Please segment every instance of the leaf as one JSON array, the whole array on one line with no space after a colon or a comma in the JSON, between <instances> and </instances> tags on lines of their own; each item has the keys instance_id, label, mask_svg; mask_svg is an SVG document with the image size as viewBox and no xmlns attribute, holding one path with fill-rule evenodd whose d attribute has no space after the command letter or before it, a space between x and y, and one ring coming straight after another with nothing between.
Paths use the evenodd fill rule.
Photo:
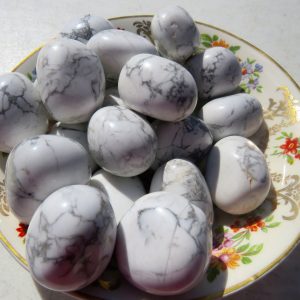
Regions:
<instances>
[{"instance_id":1,"label":"leaf","mask_svg":"<svg viewBox=\"0 0 300 300\"><path fill-rule=\"evenodd\" d=\"M261 230L265 233L269 232L267 231L269 230L265 227L262 227Z\"/></svg>"},{"instance_id":2,"label":"leaf","mask_svg":"<svg viewBox=\"0 0 300 300\"><path fill-rule=\"evenodd\" d=\"M201 34L201 39L207 41L212 42L212 37L211 39L210 35L206 34Z\"/></svg>"},{"instance_id":3,"label":"leaf","mask_svg":"<svg viewBox=\"0 0 300 300\"><path fill-rule=\"evenodd\" d=\"M294 162L294 158L291 156L290 155L286 155L286 157L288 164L292 165Z\"/></svg>"},{"instance_id":4,"label":"leaf","mask_svg":"<svg viewBox=\"0 0 300 300\"><path fill-rule=\"evenodd\" d=\"M277 227L282 223L280 222L274 222L272 223L267 225L268 228L273 228Z\"/></svg>"},{"instance_id":5,"label":"leaf","mask_svg":"<svg viewBox=\"0 0 300 300\"><path fill-rule=\"evenodd\" d=\"M240 46L230 46L229 49L231 51L235 54L240 48Z\"/></svg>"},{"instance_id":6,"label":"leaf","mask_svg":"<svg viewBox=\"0 0 300 300\"><path fill-rule=\"evenodd\" d=\"M260 74L257 72L253 72L253 75L256 77L260 77Z\"/></svg>"},{"instance_id":7,"label":"leaf","mask_svg":"<svg viewBox=\"0 0 300 300\"><path fill-rule=\"evenodd\" d=\"M270 222L274 219L274 215L271 215L267 217L267 219L266 217L264 221L266 222Z\"/></svg>"},{"instance_id":8,"label":"leaf","mask_svg":"<svg viewBox=\"0 0 300 300\"><path fill-rule=\"evenodd\" d=\"M254 245L247 251L249 252L243 253L243 256L250 256L257 255L263 248L263 244L256 244L258 245Z\"/></svg>"},{"instance_id":9,"label":"leaf","mask_svg":"<svg viewBox=\"0 0 300 300\"><path fill-rule=\"evenodd\" d=\"M282 136L280 136L276 138L276 140L280 140L285 138Z\"/></svg>"},{"instance_id":10,"label":"leaf","mask_svg":"<svg viewBox=\"0 0 300 300\"><path fill-rule=\"evenodd\" d=\"M252 64L257 60L253 59L247 58L247 62L250 64Z\"/></svg>"},{"instance_id":11,"label":"leaf","mask_svg":"<svg viewBox=\"0 0 300 300\"><path fill-rule=\"evenodd\" d=\"M286 133L288 132L281 132L282 135L286 137L288 137L290 136Z\"/></svg>"},{"instance_id":12,"label":"leaf","mask_svg":"<svg viewBox=\"0 0 300 300\"><path fill-rule=\"evenodd\" d=\"M202 42L202 43L206 48L210 48L211 47L211 43L207 42Z\"/></svg>"},{"instance_id":13,"label":"leaf","mask_svg":"<svg viewBox=\"0 0 300 300\"><path fill-rule=\"evenodd\" d=\"M236 234L233 236L232 237L233 240L239 239L244 233L245 235L245 231L241 231L243 232L240 232Z\"/></svg>"},{"instance_id":14,"label":"leaf","mask_svg":"<svg viewBox=\"0 0 300 300\"><path fill-rule=\"evenodd\" d=\"M243 264L248 264L252 262L252 260L248 257L242 257L241 261L242 261Z\"/></svg>"},{"instance_id":15,"label":"leaf","mask_svg":"<svg viewBox=\"0 0 300 300\"><path fill-rule=\"evenodd\" d=\"M240 253L246 251L249 247L250 244L249 243L244 245L243 245L237 248L236 251L238 253Z\"/></svg>"},{"instance_id":16,"label":"leaf","mask_svg":"<svg viewBox=\"0 0 300 300\"><path fill-rule=\"evenodd\" d=\"M216 35L213 35L212 40L214 41L216 41L220 38Z\"/></svg>"},{"instance_id":17,"label":"leaf","mask_svg":"<svg viewBox=\"0 0 300 300\"><path fill-rule=\"evenodd\" d=\"M250 232L248 231L245 236L246 239L249 240L251 236Z\"/></svg>"},{"instance_id":18,"label":"leaf","mask_svg":"<svg viewBox=\"0 0 300 300\"><path fill-rule=\"evenodd\" d=\"M220 273L219 269L215 267L213 268L208 268L207 273L207 280L210 282L212 282Z\"/></svg>"},{"instance_id":19,"label":"leaf","mask_svg":"<svg viewBox=\"0 0 300 300\"><path fill-rule=\"evenodd\" d=\"M243 91L249 94L250 93L250 89L247 87L246 83L241 83L243 84L240 84L241 89L245 90Z\"/></svg>"},{"instance_id":20,"label":"leaf","mask_svg":"<svg viewBox=\"0 0 300 300\"><path fill-rule=\"evenodd\" d=\"M258 86L257 86L256 90L261 93L262 92L262 88L264 88L260 85Z\"/></svg>"},{"instance_id":21,"label":"leaf","mask_svg":"<svg viewBox=\"0 0 300 300\"><path fill-rule=\"evenodd\" d=\"M289 136L291 139L293 137L293 133L290 133Z\"/></svg>"}]
</instances>

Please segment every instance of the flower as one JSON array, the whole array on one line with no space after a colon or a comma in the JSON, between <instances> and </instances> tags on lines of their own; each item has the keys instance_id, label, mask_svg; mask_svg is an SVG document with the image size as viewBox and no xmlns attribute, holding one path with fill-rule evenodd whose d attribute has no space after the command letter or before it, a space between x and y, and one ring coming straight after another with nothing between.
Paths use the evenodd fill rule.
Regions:
<instances>
[{"instance_id":1,"label":"flower","mask_svg":"<svg viewBox=\"0 0 300 300\"><path fill-rule=\"evenodd\" d=\"M300 160L300 153L299 153L295 155L295 158Z\"/></svg>"},{"instance_id":2,"label":"flower","mask_svg":"<svg viewBox=\"0 0 300 300\"><path fill-rule=\"evenodd\" d=\"M246 220L247 224L244 226L247 230L248 229L253 232L257 232L260 228L262 228L266 226L265 222L261 219L262 218L258 216L254 218L250 218Z\"/></svg>"},{"instance_id":3,"label":"flower","mask_svg":"<svg viewBox=\"0 0 300 300\"><path fill-rule=\"evenodd\" d=\"M211 46L214 47L220 47L229 48L229 44L226 43L225 40L221 39L220 40L214 41L211 43Z\"/></svg>"},{"instance_id":4,"label":"flower","mask_svg":"<svg viewBox=\"0 0 300 300\"><path fill-rule=\"evenodd\" d=\"M246 61L245 61L241 64L241 68L243 77L246 77L253 73L252 65L250 64Z\"/></svg>"},{"instance_id":5,"label":"flower","mask_svg":"<svg viewBox=\"0 0 300 300\"><path fill-rule=\"evenodd\" d=\"M242 75L246 75L247 73L247 69L246 68L242 68Z\"/></svg>"},{"instance_id":6,"label":"flower","mask_svg":"<svg viewBox=\"0 0 300 300\"><path fill-rule=\"evenodd\" d=\"M237 253L235 249L233 248L222 248L216 256L225 264L228 268L233 269L239 266L238 262L241 258L241 255Z\"/></svg>"},{"instance_id":7,"label":"flower","mask_svg":"<svg viewBox=\"0 0 300 300\"><path fill-rule=\"evenodd\" d=\"M239 220L237 220L229 227L234 231L232 232L236 232L240 230L241 228L241 224Z\"/></svg>"},{"instance_id":8,"label":"flower","mask_svg":"<svg viewBox=\"0 0 300 300\"><path fill-rule=\"evenodd\" d=\"M227 235L225 233L224 238L224 240L222 244L223 246L227 248L231 247L234 242L231 238L233 236Z\"/></svg>"},{"instance_id":9,"label":"flower","mask_svg":"<svg viewBox=\"0 0 300 300\"><path fill-rule=\"evenodd\" d=\"M16 229L17 233L18 231L18 236L20 237L24 237L26 235L28 227L28 225L21 223L19 223L19 227L17 228Z\"/></svg>"},{"instance_id":10,"label":"flower","mask_svg":"<svg viewBox=\"0 0 300 300\"><path fill-rule=\"evenodd\" d=\"M232 234L229 232L225 232L223 235L219 234L218 234L214 236L213 245L213 251L217 251L225 247L227 248L231 247L234 242L232 239Z\"/></svg>"},{"instance_id":11,"label":"flower","mask_svg":"<svg viewBox=\"0 0 300 300\"><path fill-rule=\"evenodd\" d=\"M250 89L256 89L256 88L259 83L259 79L257 77L255 78L250 78L247 84L247 87Z\"/></svg>"},{"instance_id":12,"label":"flower","mask_svg":"<svg viewBox=\"0 0 300 300\"><path fill-rule=\"evenodd\" d=\"M237 220L229 227L231 228L233 232L237 232L242 229L246 229L252 231L250 232L255 232L262 228L266 226L264 221L262 220L260 216L255 216L257 217L249 217L246 221L246 223L242 225L240 221L238 220Z\"/></svg>"},{"instance_id":13,"label":"flower","mask_svg":"<svg viewBox=\"0 0 300 300\"><path fill-rule=\"evenodd\" d=\"M227 265L220 259L219 258L219 257L212 255L210 263L210 268L214 268L224 271L227 269Z\"/></svg>"},{"instance_id":14,"label":"flower","mask_svg":"<svg viewBox=\"0 0 300 300\"><path fill-rule=\"evenodd\" d=\"M290 153L295 154L300 155L298 154L297 153L298 143L298 139L296 138L292 139L290 138L286 138L285 144L281 145L280 148L284 150L283 152L284 154L288 154Z\"/></svg>"},{"instance_id":15,"label":"flower","mask_svg":"<svg viewBox=\"0 0 300 300\"><path fill-rule=\"evenodd\" d=\"M256 63L254 67L254 71L257 72L261 72L259 73L263 72L263 66L257 63Z\"/></svg>"}]
</instances>

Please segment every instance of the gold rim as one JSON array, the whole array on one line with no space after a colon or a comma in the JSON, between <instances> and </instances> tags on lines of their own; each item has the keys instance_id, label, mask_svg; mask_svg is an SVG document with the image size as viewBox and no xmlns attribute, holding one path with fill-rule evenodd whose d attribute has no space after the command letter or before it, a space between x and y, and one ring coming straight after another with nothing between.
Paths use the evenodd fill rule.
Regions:
<instances>
[{"instance_id":1,"label":"gold rim","mask_svg":"<svg viewBox=\"0 0 300 300\"><path fill-rule=\"evenodd\" d=\"M13 256L27 271L28 269L28 265L26 259L15 249L14 248L11 244L3 234L0 230L0 240L6 249L8 249L11 254L13 254Z\"/></svg>"},{"instance_id":2,"label":"gold rim","mask_svg":"<svg viewBox=\"0 0 300 300\"><path fill-rule=\"evenodd\" d=\"M200 298L196 298L193 300L210 300L215 299L224 295L228 295L239 290L244 287L254 283L258 279L260 279L274 268L290 254L300 241L300 232L296 238L282 254L273 261L258 272L245 280L226 289L224 291L218 292L212 295L206 296ZM287 76L300 92L300 86L296 81L275 59L265 52L257 47L246 40L232 33L210 24L203 22L195 21L197 24L206 26L226 34L244 43L250 47L254 49L272 62ZM18 261L22 265L27 269L27 262L18 251L14 248L0 231L0 240L4 245L14 256ZM14 72L43 47L42 45L35 49L28 55L17 64L11 71ZM89 300L101 300L101 298L96 298L92 296L88 296L82 292L77 291L68 293L77 298ZM153 15L146 14L144 15L137 15L125 16L109 18L110 21L117 20L136 18L152 18Z\"/></svg>"},{"instance_id":3,"label":"gold rim","mask_svg":"<svg viewBox=\"0 0 300 300\"><path fill-rule=\"evenodd\" d=\"M300 93L300 86L296 81L285 68L278 63L274 58L248 41L232 33L220 28L205 22L195 21L197 24L206 26L224 33L231 36L253 48L267 58L273 62L276 66L280 68L283 72L294 84L297 88ZM35 49L28 55L17 64L11 71L14 72L18 68L27 60L33 55L40 50L43 47L43 43L42 45ZM140 18L151 18L154 16L150 14L146 14L144 15L135 15L127 16L115 17L109 18L110 21L117 20L133 18L139 17Z\"/></svg>"},{"instance_id":4,"label":"gold rim","mask_svg":"<svg viewBox=\"0 0 300 300\"><path fill-rule=\"evenodd\" d=\"M41 49L44 45L42 44L31 52L16 65L11 71L12 72L14 72L20 67L30 58L36 53L41 50Z\"/></svg>"},{"instance_id":5,"label":"gold rim","mask_svg":"<svg viewBox=\"0 0 300 300\"><path fill-rule=\"evenodd\" d=\"M300 87L296 80L291 76L289 72L284 69L275 59L265 52L254 45L248 41L232 33L218 27L205 22L195 21L196 24L203 25L217 30L233 37L243 42L249 46L253 48L263 55L269 59L283 71L295 85L299 91L300 93ZM146 18L152 18L154 14L146 14L144 15L133 15L129 16L113 17L108 19L111 20L119 20L123 19L136 18L136 17L141 18L145 17Z\"/></svg>"}]
</instances>

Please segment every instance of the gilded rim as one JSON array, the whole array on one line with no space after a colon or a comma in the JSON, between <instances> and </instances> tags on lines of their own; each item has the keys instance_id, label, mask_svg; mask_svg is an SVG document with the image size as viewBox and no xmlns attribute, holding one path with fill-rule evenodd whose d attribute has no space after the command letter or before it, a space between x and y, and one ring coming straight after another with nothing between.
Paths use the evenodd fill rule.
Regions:
<instances>
[{"instance_id":1,"label":"gilded rim","mask_svg":"<svg viewBox=\"0 0 300 300\"><path fill-rule=\"evenodd\" d=\"M2 233L0 230L0 240L6 249L8 249L10 253L27 271L28 269L28 265L26 259L15 249L13 247L10 243Z\"/></svg>"},{"instance_id":2,"label":"gilded rim","mask_svg":"<svg viewBox=\"0 0 300 300\"><path fill-rule=\"evenodd\" d=\"M286 251L282 253L279 257L255 274L243 281L228 288L223 291L216 293L212 295L206 296L200 298L196 298L193 300L210 300L215 299L222 296L226 296L235 292L239 291L240 289L253 283L271 271L282 261L288 256L297 245L300 241L300 232L295 240L290 244ZM203 22L195 21L196 24L203 25L211 28L231 36L253 48L264 56L277 66L294 84L300 93L300 86L292 76L273 58L268 54L246 40L240 37L225 30L219 28L213 25ZM0 230L0 241L19 262L23 267L28 270L26 261L22 255L15 249L13 247ZM76 291L72 292L67 293L78 299L91 300L101 300L101 298L97 298L92 296L88 296L82 292ZM42 45L35 49L28 55L17 64L11 71L14 72L21 66L31 57L39 51L44 46ZM110 21L115 20L138 18L150 18L154 15L145 15L137 15L125 16L109 18Z\"/></svg>"}]
</instances>

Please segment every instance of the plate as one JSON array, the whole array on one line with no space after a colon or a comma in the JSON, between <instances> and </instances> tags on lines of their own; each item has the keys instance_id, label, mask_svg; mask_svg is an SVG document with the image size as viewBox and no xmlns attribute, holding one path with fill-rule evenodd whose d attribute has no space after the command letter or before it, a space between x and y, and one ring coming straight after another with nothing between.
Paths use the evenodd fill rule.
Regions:
<instances>
[{"instance_id":1,"label":"plate","mask_svg":"<svg viewBox=\"0 0 300 300\"><path fill-rule=\"evenodd\" d=\"M201 50L217 46L221 46L229 49L238 57L242 68L242 78L241 87L245 92L257 97L263 106L265 122L256 134L251 138L261 149L265 154L272 178L272 188L265 202L252 213L241 216L231 216L216 210L215 214L214 235L214 247L211 261L206 274L201 283L188 293L178 296L172 296L172 300L195 299L212 299L238 291L257 280L286 258L299 241L300 213L300 88L285 70L266 54L244 40L228 32L207 24L197 22L201 35ZM7 155L0 153L0 240L21 265L27 268L25 253L26 226L19 224L17 220L10 212L6 201L4 189L4 172ZM156 299L160 298L142 292L129 285L122 279L114 266L110 266L107 274L85 289L70 294L82 299L120 299L127 300ZM112 18L111 21L117 29L132 31L152 41L150 29L151 15ZM13 70L24 74L34 81L35 77L35 64L40 47L19 63Z\"/></svg>"}]
</instances>

